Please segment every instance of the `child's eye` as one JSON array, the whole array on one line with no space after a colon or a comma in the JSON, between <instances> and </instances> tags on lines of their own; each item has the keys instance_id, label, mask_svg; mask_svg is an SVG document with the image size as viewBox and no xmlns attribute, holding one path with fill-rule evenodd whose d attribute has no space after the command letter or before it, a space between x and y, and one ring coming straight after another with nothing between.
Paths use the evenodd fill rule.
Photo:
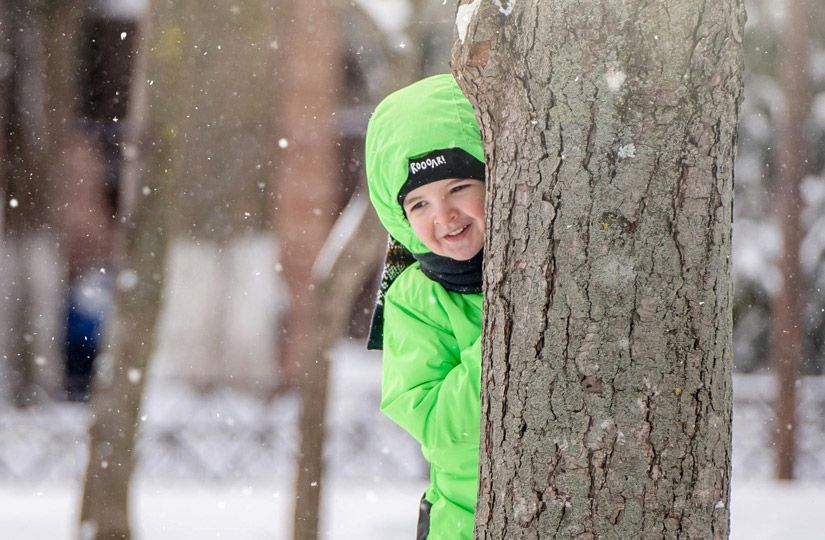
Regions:
<instances>
[{"instance_id":1,"label":"child's eye","mask_svg":"<svg viewBox=\"0 0 825 540\"><path fill-rule=\"evenodd\" d=\"M455 193L456 192L460 191L470 186L470 184L461 184L454 186L451 188L451 192Z\"/></svg>"},{"instance_id":2,"label":"child's eye","mask_svg":"<svg viewBox=\"0 0 825 540\"><path fill-rule=\"evenodd\" d=\"M408 208L408 212L411 212L424 207L426 203L425 201L417 201L412 205Z\"/></svg>"}]
</instances>

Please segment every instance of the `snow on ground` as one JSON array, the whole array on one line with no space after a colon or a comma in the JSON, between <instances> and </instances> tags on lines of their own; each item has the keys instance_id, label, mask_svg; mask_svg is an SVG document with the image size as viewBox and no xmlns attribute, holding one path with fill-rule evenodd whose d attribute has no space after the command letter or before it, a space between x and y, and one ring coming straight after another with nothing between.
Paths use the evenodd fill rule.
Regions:
<instances>
[{"instance_id":1,"label":"snow on ground","mask_svg":"<svg viewBox=\"0 0 825 540\"><path fill-rule=\"evenodd\" d=\"M133 511L137 538L144 540L199 540L222 539L265 540L288 539L292 512L289 482L232 485L185 483L168 484L152 480L138 482L133 493ZM324 502L325 512L322 524L322 538L329 540L349 540L353 538L387 540L412 538L414 534L418 499L424 488L424 482L367 480L330 481ZM734 481L732 492L732 540L820 540L825 529L825 484ZM77 484L51 484L46 486L0 485L0 530L5 540L70 540L74 537L79 492Z\"/></svg>"},{"instance_id":2,"label":"snow on ground","mask_svg":"<svg viewBox=\"0 0 825 540\"><path fill-rule=\"evenodd\" d=\"M148 390L142 459L132 494L133 527L137 540L290 539L292 510L292 460L295 444L296 403L288 400L264 406L250 398L221 392L206 396L165 389L154 380ZM374 353L364 353L360 345L345 344L333 357L329 415L328 478L324 486L322 538L329 540L358 538L384 540L413 538L426 468L413 441L377 412L377 382L380 378L380 363ZM733 383L738 406L734 419L734 458L732 496L732 539L737 540L809 540L825 538L825 480L821 474L823 442L814 406L823 392L819 381L804 381L800 399L809 414L802 417L803 453L800 465L816 482L781 483L770 481L769 408L761 398L771 393L770 378L739 378ZM0 410L0 540L75 540L80 497L85 416L84 408L57 406L21 415L9 410ZM175 446L164 448L162 433L177 433Z\"/></svg>"},{"instance_id":3,"label":"snow on ground","mask_svg":"<svg viewBox=\"0 0 825 540\"><path fill-rule=\"evenodd\" d=\"M732 486L731 504L732 532L731 538L735 540L821 540L825 535L825 483L786 482L768 481L743 481L734 479Z\"/></svg>"},{"instance_id":4,"label":"snow on ground","mask_svg":"<svg viewBox=\"0 0 825 540\"><path fill-rule=\"evenodd\" d=\"M230 485L187 483L170 484L154 481L139 481L133 491L132 512L136 538L144 540L201 540L220 539L243 540L270 540L290 538L292 509L291 485L288 481L271 483ZM425 486L424 482L381 482L348 480L330 482L323 504L326 510L322 524L322 539L412 539L415 530L418 501ZM5 540L73 540L76 536L76 523L79 506L79 484L22 485L0 485L0 535Z\"/></svg>"}]
</instances>

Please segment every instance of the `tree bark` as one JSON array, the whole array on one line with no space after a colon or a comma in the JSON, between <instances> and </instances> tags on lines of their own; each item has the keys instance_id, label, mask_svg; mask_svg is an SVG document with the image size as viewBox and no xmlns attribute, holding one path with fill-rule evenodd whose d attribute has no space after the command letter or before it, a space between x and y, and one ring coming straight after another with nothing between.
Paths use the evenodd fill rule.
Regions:
<instances>
[{"instance_id":1,"label":"tree bark","mask_svg":"<svg viewBox=\"0 0 825 540\"><path fill-rule=\"evenodd\" d=\"M799 251L804 234L800 223L800 211L804 207L799 186L807 172L807 143L804 135L806 119L810 111L812 96L808 54L809 42L808 21L811 8L806 0L795 0L786 4L787 18L782 44L782 81L787 108L780 141L780 175L777 193L777 212L782 234L783 248L780 266L782 286L773 306L772 329L773 362L776 367L778 390L775 403L775 468L777 479L790 479L794 477L797 424L797 384L802 363L804 333L803 310L804 275L800 264Z\"/></svg>"},{"instance_id":2,"label":"tree bark","mask_svg":"<svg viewBox=\"0 0 825 540\"><path fill-rule=\"evenodd\" d=\"M488 170L487 241L485 248L485 322L479 500L476 511L476 538L723 538L728 536L732 343L730 253L733 165L741 82L744 11L742 1L642 3L620 1L566 0L559 2L503 1L466 3L459 8L454 65L460 83L476 107L485 143Z\"/></svg>"}]
</instances>

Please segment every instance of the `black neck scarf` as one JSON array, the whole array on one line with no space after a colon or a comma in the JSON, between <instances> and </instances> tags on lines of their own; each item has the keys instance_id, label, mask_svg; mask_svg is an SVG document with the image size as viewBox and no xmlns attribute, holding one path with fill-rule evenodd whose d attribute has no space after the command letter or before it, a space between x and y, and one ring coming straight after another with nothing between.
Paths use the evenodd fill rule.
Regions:
<instances>
[{"instance_id":1,"label":"black neck scarf","mask_svg":"<svg viewBox=\"0 0 825 540\"><path fill-rule=\"evenodd\" d=\"M419 254L412 254L419 263L423 273L429 278L439 283L450 291L466 294L482 293L482 275L483 249L476 255L467 261L460 261L431 253Z\"/></svg>"}]
</instances>

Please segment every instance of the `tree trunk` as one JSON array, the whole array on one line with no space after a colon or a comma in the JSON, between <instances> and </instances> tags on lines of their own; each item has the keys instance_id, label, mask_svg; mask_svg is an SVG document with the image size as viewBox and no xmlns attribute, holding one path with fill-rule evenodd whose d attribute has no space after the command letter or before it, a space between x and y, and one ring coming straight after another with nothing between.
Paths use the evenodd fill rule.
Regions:
<instances>
[{"instance_id":1,"label":"tree trunk","mask_svg":"<svg viewBox=\"0 0 825 540\"><path fill-rule=\"evenodd\" d=\"M291 304L282 343L282 363L286 384L299 390L301 401L301 416L299 424L301 443L297 463L293 516L293 539L312 540L318 538L321 485L328 362L328 340L324 337L338 331L325 325L340 326L329 309L334 301L316 289L322 283L313 280L312 268L335 220L343 188L337 164L339 160L338 137L335 114L338 103L336 92L343 84L341 54L339 48L338 22L332 5L293 0L288 2L282 25L282 101L279 108L284 132L279 141L279 167L276 186L275 226L281 246L283 274L290 290Z\"/></svg>"},{"instance_id":2,"label":"tree trunk","mask_svg":"<svg viewBox=\"0 0 825 540\"><path fill-rule=\"evenodd\" d=\"M10 2L7 8L11 25L8 43L12 57L8 59L10 66L9 112L3 136L6 140L7 158L4 168L7 176L5 189L7 199L4 203L5 216L4 231L8 237L21 238L46 227L50 217L47 192L48 184L44 179L49 137L47 110L48 97L46 91L47 69L44 36L44 23L38 8L30 1Z\"/></svg>"},{"instance_id":3,"label":"tree trunk","mask_svg":"<svg viewBox=\"0 0 825 540\"><path fill-rule=\"evenodd\" d=\"M549 3L536 0L476 2L459 6L455 67L460 83L476 107L486 145L488 177L484 355L479 498L476 515L477 538L723 538L728 536L732 343L730 253L733 165L741 82L744 9L740 0L652 3L571 0Z\"/></svg>"},{"instance_id":4,"label":"tree trunk","mask_svg":"<svg viewBox=\"0 0 825 540\"><path fill-rule=\"evenodd\" d=\"M50 181L54 184L61 178L60 172L65 142L72 135L71 130L76 127L80 103L79 69L81 65L79 55L79 45L82 32L82 20L90 0L63 0L59 2L49 2L42 16L43 21L46 74L46 114L48 125L47 140L52 151L47 157Z\"/></svg>"},{"instance_id":5,"label":"tree trunk","mask_svg":"<svg viewBox=\"0 0 825 540\"><path fill-rule=\"evenodd\" d=\"M323 299L315 320L317 331L313 333L308 349L310 362L304 363L309 375L301 388L302 402L300 423L301 441L298 455L293 526L293 539L298 540L315 540L319 538L320 502L324 477L323 454L327 400L329 362L332 351L337 343L345 334L353 304L383 256L386 236L381 225L369 205L366 194L355 195L329 236L313 267L312 280L319 298Z\"/></svg>"},{"instance_id":6,"label":"tree trunk","mask_svg":"<svg viewBox=\"0 0 825 540\"><path fill-rule=\"evenodd\" d=\"M32 345L33 337L31 309L33 291L27 278L28 270L26 251L27 244L41 227L40 215L35 211L42 201L38 199L39 190L31 189L31 184L42 177L37 142L44 133L44 97L41 81L40 32L34 16L26 11L27 3L3 5L5 29L3 67L4 75L2 96L5 111L2 126L3 149L0 170L3 176L2 225L2 241L0 248L3 293L2 297L4 324L9 330L2 338L3 354L8 357L7 369L12 401L18 407L28 406L35 401L34 353Z\"/></svg>"},{"instance_id":7,"label":"tree trunk","mask_svg":"<svg viewBox=\"0 0 825 540\"><path fill-rule=\"evenodd\" d=\"M89 432L89 456L81 504L79 537L100 540L128 539L132 536L129 521L129 487L135 463L135 442L146 371L154 348L155 327L160 306L166 245L167 209L174 151L174 135L179 117L174 106L179 94L177 75L179 69L175 28L172 21L156 18L149 24L157 31L153 39L143 38L133 83L130 117L135 119L128 137L121 208L122 214L114 255L117 272L114 311L108 323L106 345L99 355L91 402L92 420Z\"/></svg>"},{"instance_id":8,"label":"tree trunk","mask_svg":"<svg viewBox=\"0 0 825 540\"><path fill-rule=\"evenodd\" d=\"M0 165L0 196L0 237L3 233L4 214L6 210L6 174L5 165L8 152L7 148L8 116L12 86L13 56L13 49L11 45L11 29L12 21L8 4L9 0L0 0Z\"/></svg>"},{"instance_id":9,"label":"tree trunk","mask_svg":"<svg viewBox=\"0 0 825 540\"><path fill-rule=\"evenodd\" d=\"M342 56L338 49L337 21L331 5L292 0L287 5L281 26L282 64L279 81L282 85L282 99L279 109L283 124L283 136L279 138L279 167L276 186L275 228L281 245L283 273L290 290L291 304L284 337L282 363L287 384L298 389L307 376L304 367L317 314L317 308L311 286L310 271L340 208L341 189L338 162L337 132L334 115L337 103L336 91L343 83L341 68Z\"/></svg>"},{"instance_id":10,"label":"tree trunk","mask_svg":"<svg viewBox=\"0 0 825 540\"><path fill-rule=\"evenodd\" d=\"M182 97L178 102L180 109L180 154L176 160L181 172L176 179L176 208L174 224L176 234L195 240L224 244L250 231L259 231L270 222L265 194L272 172L272 155L276 145L273 109L277 104L274 91L276 71L273 41L276 29L274 4L268 0L246 1L241 5L235 0L218 0L206 12L199 2L180 3L175 9L183 56L180 76Z\"/></svg>"},{"instance_id":11,"label":"tree trunk","mask_svg":"<svg viewBox=\"0 0 825 540\"><path fill-rule=\"evenodd\" d=\"M271 3L222 1L205 15L199 2L159 0L150 8L151 20L142 43L132 94L131 116L135 132L127 146L123 209L127 212L121 238L116 308L93 399L94 422L90 434L90 458L81 515L81 529L97 539L127 538L131 535L128 512L129 485L134 467L134 447L146 370L153 350L160 307L168 227L197 240L225 242L254 223L257 227L266 220L261 185L267 181L271 161L266 142L272 139L270 115L273 101L272 30L274 20Z\"/></svg>"},{"instance_id":12,"label":"tree trunk","mask_svg":"<svg viewBox=\"0 0 825 540\"><path fill-rule=\"evenodd\" d=\"M799 187L807 171L807 145L804 134L806 119L810 111L811 97L808 51L809 45L808 21L810 10L807 0L796 0L787 3L787 17L782 49L782 77L787 109L780 141L780 175L777 193L777 214L782 233L783 247L780 269L783 284L773 306L772 329L773 360L777 369L778 389L775 405L775 453L776 476L780 479L793 479L796 453L797 414L797 396L796 385L799 379L802 362L804 332L803 311L804 274L800 265L799 250L804 235L800 224L800 211L804 207Z\"/></svg>"},{"instance_id":13,"label":"tree trunk","mask_svg":"<svg viewBox=\"0 0 825 540\"><path fill-rule=\"evenodd\" d=\"M57 199L56 183L62 178L63 144L75 119L77 48L83 0L44 4L32 1L9 3L6 7L6 55L2 60L6 90L3 94L7 113L3 117L2 132L6 147L3 153L4 185L3 245L4 281L16 283L13 298L4 301L13 325L9 343L4 344L10 351L14 401L22 406L37 400L39 388L54 396L58 395L62 373L61 326L64 274L57 248L56 213L61 207Z\"/></svg>"}]
</instances>

